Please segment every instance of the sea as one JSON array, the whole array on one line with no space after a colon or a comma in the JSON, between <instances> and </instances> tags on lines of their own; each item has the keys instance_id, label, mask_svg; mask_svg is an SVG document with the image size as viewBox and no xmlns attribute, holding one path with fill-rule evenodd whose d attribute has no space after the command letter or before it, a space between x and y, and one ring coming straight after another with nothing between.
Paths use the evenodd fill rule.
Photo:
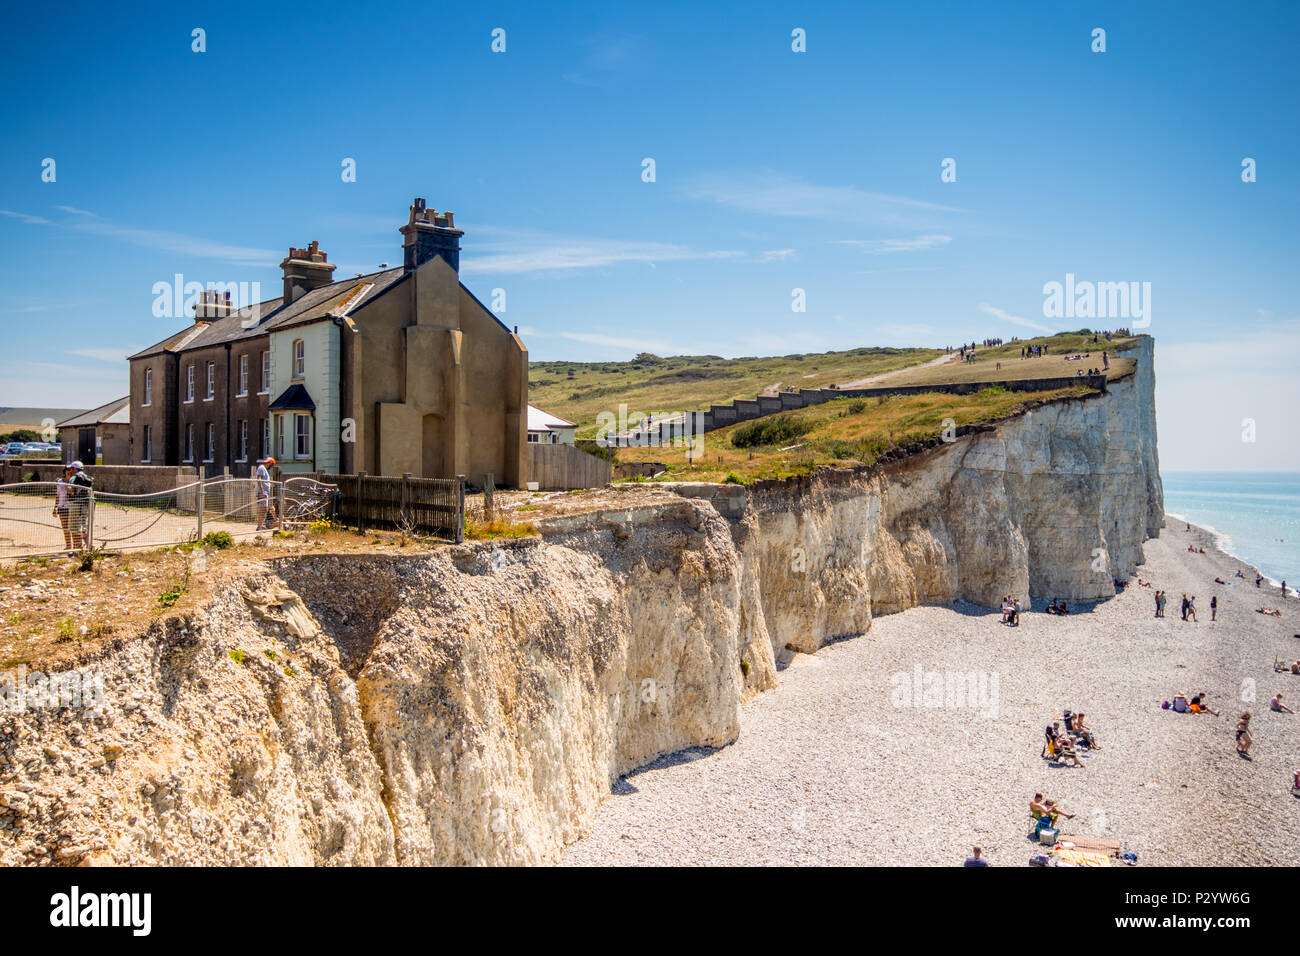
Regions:
<instances>
[{"instance_id":1,"label":"sea","mask_svg":"<svg viewBox=\"0 0 1300 956\"><path fill-rule=\"evenodd\" d=\"M1300 473L1162 472L1165 512L1169 519L1193 523L1213 531L1218 548L1256 567L1275 584L1285 579L1290 589L1300 583Z\"/></svg>"}]
</instances>

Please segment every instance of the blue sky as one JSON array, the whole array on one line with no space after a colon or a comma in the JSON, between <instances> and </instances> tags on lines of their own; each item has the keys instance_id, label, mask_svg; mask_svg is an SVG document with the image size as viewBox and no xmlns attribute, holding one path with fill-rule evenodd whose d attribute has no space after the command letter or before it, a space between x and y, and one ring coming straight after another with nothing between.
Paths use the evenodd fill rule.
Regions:
<instances>
[{"instance_id":1,"label":"blue sky","mask_svg":"<svg viewBox=\"0 0 1300 956\"><path fill-rule=\"evenodd\" d=\"M284 11L259 5L62 6L7 11L0 39L4 137L0 142L0 318L9 347L0 384L0 404L87 407L126 393L124 354L173 332L184 320L154 318L152 286L181 272L188 281L256 281L272 297L286 249L318 239L342 277L401 260L399 227L413 195L454 211L463 230L462 279L482 299L506 290L506 323L520 326L533 359L620 360L640 351L758 355L884 344L931 345L1119 322L1044 319L1042 286L1072 273L1084 280L1151 282L1163 467L1300 470L1290 411L1300 406L1300 311L1295 294L1300 187L1289 164L1300 154L1296 4L1158 4L939 4L701 5L394 4L379 9L324 2ZM1258 182L1241 182L1242 158L1257 161ZM941 160L956 160L957 182L940 182ZM1242 418L1256 420L1256 442L1241 442ZM805 289L807 312L791 312L792 289ZM191 52L193 28L206 30L206 53ZM341 181L343 159L356 159L357 182ZM506 30L506 52L491 52L493 28ZM791 51L794 28L806 30L807 52ZM56 160L56 182L41 181L43 158ZM1091 51L1095 27L1106 29L1106 53ZM644 158L655 159L655 182L641 180Z\"/></svg>"}]
</instances>

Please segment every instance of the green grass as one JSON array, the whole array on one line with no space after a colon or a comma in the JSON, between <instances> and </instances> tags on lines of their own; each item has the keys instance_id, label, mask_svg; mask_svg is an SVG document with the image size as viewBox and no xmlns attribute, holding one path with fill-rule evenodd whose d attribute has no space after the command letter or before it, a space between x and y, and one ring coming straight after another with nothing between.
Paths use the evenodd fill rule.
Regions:
<instances>
[{"instance_id":1,"label":"green grass","mask_svg":"<svg viewBox=\"0 0 1300 956\"><path fill-rule=\"evenodd\" d=\"M846 398L710 432L704 436L704 453L692 468L675 463L672 479L747 484L757 480L805 475L821 467L842 467L874 463L884 452L916 442L942 437L946 430L1021 412L1030 404L1047 399L1093 394L1093 389L1075 387L1042 392L1009 392L999 387L989 387L969 396L935 392L912 395L881 396L868 400ZM750 436L740 448L734 442L737 435L749 436L756 431L768 440L749 445ZM801 432L797 446L789 447L792 430ZM770 429L755 428L766 423Z\"/></svg>"},{"instance_id":2,"label":"green grass","mask_svg":"<svg viewBox=\"0 0 1300 956\"><path fill-rule=\"evenodd\" d=\"M530 362L529 402L578 424L577 437L595 437L599 412L617 414L619 404L627 404L629 415L706 409L710 404L724 404L736 399L752 399L770 386L779 385L783 388L821 388L926 362L943 353L935 349L862 348L840 352L726 359L715 356L650 357L630 362L587 363L561 362Z\"/></svg>"},{"instance_id":3,"label":"green grass","mask_svg":"<svg viewBox=\"0 0 1300 956\"><path fill-rule=\"evenodd\" d=\"M1092 334L1076 331L1047 336L1039 336L991 348L977 347L974 361L966 362L958 358L951 362L929 368L908 370L890 379L887 385L905 385L1006 380L1074 376L1080 368L1086 373L1089 368L1102 369L1102 350L1110 351L1111 362L1108 376L1111 380L1132 371L1136 359L1115 353L1117 349L1137 342L1137 337L1115 339L1108 344L1101 335L1097 344L1092 343ZM1027 345L1046 345L1049 354L1039 358L1020 359L1020 350ZM1087 358L1077 361L1066 361L1066 355L1087 354Z\"/></svg>"}]
</instances>

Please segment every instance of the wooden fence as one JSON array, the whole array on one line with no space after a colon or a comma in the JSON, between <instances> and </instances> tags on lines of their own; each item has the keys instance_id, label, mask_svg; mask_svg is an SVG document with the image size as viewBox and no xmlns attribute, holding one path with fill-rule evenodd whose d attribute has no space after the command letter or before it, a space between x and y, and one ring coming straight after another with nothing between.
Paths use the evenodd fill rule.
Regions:
<instances>
[{"instance_id":1,"label":"wooden fence","mask_svg":"<svg viewBox=\"0 0 1300 956\"><path fill-rule=\"evenodd\" d=\"M602 487L611 481L611 466L609 462L581 450L571 445L555 444L529 443L527 481L538 483L538 490L567 490Z\"/></svg>"},{"instance_id":2,"label":"wooden fence","mask_svg":"<svg viewBox=\"0 0 1300 956\"><path fill-rule=\"evenodd\" d=\"M364 475L321 475L320 480L338 485L340 495L336 519L347 525L354 525L362 529L380 527L426 531L458 543L464 541L464 479L444 479Z\"/></svg>"}]
</instances>

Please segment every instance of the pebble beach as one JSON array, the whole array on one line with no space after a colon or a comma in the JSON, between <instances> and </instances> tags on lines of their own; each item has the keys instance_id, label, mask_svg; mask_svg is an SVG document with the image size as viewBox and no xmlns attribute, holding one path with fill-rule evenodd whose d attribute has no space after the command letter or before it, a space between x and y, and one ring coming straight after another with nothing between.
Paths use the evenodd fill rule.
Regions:
<instances>
[{"instance_id":1,"label":"pebble beach","mask_svg":"<svg viewBox=\"0 0 1300 956\"><path fill-rule=\"evenodd\" d=\"M992 865L1024 866L1040 848L1028 838L1030 798L1040 791L1076 815L1061 831L1113 839L1138 856L1138 865L1300 866L1300 799L1291 793L1292 773L1300 767L1300 715L1269 712L1273 693L1300 711L1300 676L1274 672L1274 659L1300 660L1300 599L1266 583L1257 589L1253 567L1215 548L1211 532L1170 518L1160 536L1145 543L1145 562L1124 591L1096 605L1072 605L1070 616L1047 615L1039 599L1016 627L1002 625L1000 612L964 603L920 607L875 619L869 632L796 657L779 675L780 686L744 705L739 740L721 749L694 749L668 755L619 779L583 837L564 850L561 865L957 865L979 844ZM1085 714L1101 748L1083 758L1084 768L1053 766L1041 757L1044 726L1067 709ZM1179 714L1160 706L1178 694L1204 693L1221 716ZM963 700L920 693L927 676L980 688ZM1233 729L1240 712L1252 713L1252 760L1236 754ZM1195 595L1199 622L1182 622L1178 604L1183 593ZM1154 618L1156 589L1169 593L1165 619ZM1259 615L1257 607L1279 607L1282 617ZM1217 621L1210 621L1210 597L1218 597Z\"/></svg>"}]
</instances>

